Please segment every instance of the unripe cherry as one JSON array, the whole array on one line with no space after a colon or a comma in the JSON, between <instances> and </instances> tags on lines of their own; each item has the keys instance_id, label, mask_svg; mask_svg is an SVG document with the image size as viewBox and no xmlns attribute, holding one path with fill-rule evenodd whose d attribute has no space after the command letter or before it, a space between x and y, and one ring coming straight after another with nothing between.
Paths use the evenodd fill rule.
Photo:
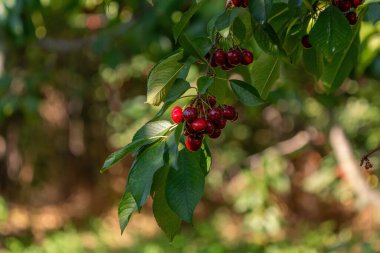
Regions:
<instances>
[{"instance_id":1,"label":"unripe cherry","mask_svg":"<svg viewBox=\"0 0 380 253\"><path fill-rule=\"evenodd\" d=\"M187 136L186 141L186 146L189 151L195 151L199 150L202 145L202 138L197 136L193 136L189 135L191 136Z\"/></svg>"},{"instance_id":2,"label":"unripe cherry","mask_svg":"<svg viewBox=\"0 0 380 253\"><path fill-rule=\"evenodd\" d=\"M183 113L181 107L177 106L175 106L172 111L171 113L171 117L174 123L178 124L182 122L183 120Z\"/></svg>"}]
</instances>

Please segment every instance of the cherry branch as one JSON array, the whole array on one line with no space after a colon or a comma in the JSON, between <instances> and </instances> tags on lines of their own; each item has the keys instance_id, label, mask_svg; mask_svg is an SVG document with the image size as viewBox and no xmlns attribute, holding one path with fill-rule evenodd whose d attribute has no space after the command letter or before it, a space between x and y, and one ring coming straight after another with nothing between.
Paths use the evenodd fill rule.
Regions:
<instances>
[{"instance_id":1,"label":"cherry branch","mask_svg":"<svg viewBox=\"0 0 380 253\"><path fill-rule=\"evenodd\" d=\"M379 147L375 149L370 151L365 155L363 156L361 160L360 165L361 167L364 163L365 161L366 163L366 169L367 167L367 162L370 166L368 167L371 168L372 166L372 165L369 160L369 156L370 156L375 153L379 151L380 151L380 147Z\"/></svg>"}]
</instances>

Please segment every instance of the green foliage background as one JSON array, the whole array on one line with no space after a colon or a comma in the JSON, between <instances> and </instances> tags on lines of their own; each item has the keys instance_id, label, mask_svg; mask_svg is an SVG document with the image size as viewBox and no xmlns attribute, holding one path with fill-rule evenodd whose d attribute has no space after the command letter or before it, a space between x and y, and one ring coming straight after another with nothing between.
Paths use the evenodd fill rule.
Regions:
<instances>
[{"instance_id":1,"label":"green foliage background","mask_svg":"<svg viewBox=\"0 0 380 253\"><path fill-rule=\"evenodd\" d=\"M122 238L118 230L116 206L124 191L126 176L133 160L129 157L101 177L98 171L107 155L131 141L135 132L158 112L159 108L144 104L148 74L153 65L176 49L172 28L191 5L191 1L154 1L154 6L144 1L112 1L90 0L77 1L43 0L38 1L4 0L0 4L0 74L0 252L270 252L379 252L377 210L361 205L337 165L328 138L331 126L337 124L343 127L349 138L357 158L380 143L379 121L380 49L379 4L374 2L361 24L360 37L361 46L357 62L348 58L343 65L355 65L349 77L336 92L327 95L321 82L317 82L305 69L313 73L320 71L314 63L304 67L285 64L279 66L281 75L272 92L267 95L269 103L253 108L246 107L226 91L225 102L236 105L241 115L240 120L226 128L221 139L210 143L214 159L213 168L206 179L205 195L195 212L194 228L187 225L171 245L159 230L152 217L150 199L140 214L135 215ZM202 4L186 29L187 34L194 37L206 34L207 21L223 11L224 1L215 0ZM283 156L276 145L304 131L309 134L310 139L303 147ZM193 86L201 70L193 65L190 69L188 79ZM262 42L251 40L246 44L256 52L261 53ZM260 61L251 66L258 73L248 78L260 78ZM248 75L242 67L235 72L243 76Z\"/></svg>"}]
</instances>

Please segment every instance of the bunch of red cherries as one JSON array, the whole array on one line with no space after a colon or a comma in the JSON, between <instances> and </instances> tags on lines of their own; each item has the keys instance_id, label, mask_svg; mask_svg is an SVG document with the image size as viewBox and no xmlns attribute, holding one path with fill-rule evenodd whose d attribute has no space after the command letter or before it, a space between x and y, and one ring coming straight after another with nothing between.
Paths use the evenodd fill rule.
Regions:
<instances>
[{"instance_id":1,"label":"bunch of red cherries","mask_svg":"<svg viewBox=\"0 0 380 253\"><path fill-rule=\"evenodd\" d=\"M351 25L355 25L357 23L358 17L356 12L355 9L363 3L363 0L332 0L332 4L340 9L344 14Z\"/></svg>"},{"instance_id":2,"label":"bunch of red cherries","mask_svg":"<svg viewBox=\"0 0 380 253\"><path fill-rule=\"evenodd\" d=\"M252 52L246 49L235 46L235 47L230 48L226 53L223 49L219 48L215 50L211 57L210 64L211 66L215 68L219 66L223 68L222 69L226 70L230 70L232 69L239 64L248 65L252 63L254 59L254 57Z\"/></svg>"},{"instance_id":3,"label":"bunch of red cherries","mask_svg":"<svg viewBox=\"0 0 380 253\"><path fill-rule=\"evenodd\" d=\"M174 107L171 113L171 117L174 123L179 124L183 122L185 123L183 134L186 138L186 146L189 151L198 151L202 145L204 135L208 135L210 138L217 139L221 134L221 130L225 128L227 120L234 121L238 119L238 114L234 107L229 105L218 105L215 96L197 94L190 104L190 105L183 110L178 106Z\"/></svg>"}]
</instances>

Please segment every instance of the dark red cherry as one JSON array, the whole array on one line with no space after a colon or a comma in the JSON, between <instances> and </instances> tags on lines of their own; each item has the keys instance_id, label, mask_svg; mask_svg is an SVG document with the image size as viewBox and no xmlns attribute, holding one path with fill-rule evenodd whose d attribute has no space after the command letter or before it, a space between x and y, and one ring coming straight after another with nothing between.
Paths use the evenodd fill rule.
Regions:
<instances>
[{"instance_id":1,"label":"dark red cherry","mask_svg":"<svg viewBox=\"0 0 380 253\"><path fill-rule=\"evenodd\" d=\"M193 121L191 125L193 130L197 132L200 132L205 130L206 128L206 120L203 118L197 118L197 119Z\"/></svg>"},{"instance_id":2,"label":"dark red cherry","mask_svg":"<svg viewBox=\"0 0 380 253\"><path fill-rule=\"evenodd\" d=\"M243 8L247 8L248 6L248 0L243 0L241 1L241 5Z\"/></svg>"},{"instance_id":3,"label":"dark red cherry","mask_svg":"<svg viewBox=\"0 0 380 253\"><path fill-rule=\"evenodd\" d=\"M210 62L211 67L215 68L218 67L218 66L215 61L215 57L213 55Z\"/></svg>"},{"instance_id":4,"label":"dark red cherry","mask_svg":"<svg viewBox=\"0 0 380 253\"><path fill-rule=\"evenodd\" d=\"M303 47L307 49L312 47L311 42L310 44L310 39L309 35L305 35L304 37L303 35L302 42Z\"/></svg>"},{"instance_id":5,"label":"dark red cherry","mask_svg":"<svg viewBox=\"0 0 380 253\"><path fill-rule=\"evenodd\" d=\"M218 138L221 134L221 130L219 129L215 129L213 133L209 135L210 138L214 138L214 139Z\"/></svg>"},{"instance_id":6,"label":"dark red cherry","mask_svg":"<svg viewBox=\"0 0 380 253\"><path fill-rule=\"evenodd\" d=\"M228 51L227 56L227 60L229 64L233 66L237 65L241 62L241 58L242 56L239 50L232 48Z\"/></svg>"},{"instance_id":7,"label":"dark red cherry","mask_svg":"<svg viewBox=\"0 0 380 253\"><path fill-rule=\"evenodd\" d=\"M355 25L357 23L358 17L356 13L351 11L351 12L346 13L345 15L350 24L351 25Z\"/></svg>"},{"instance_id":8,"label":"dark red cherry","mask_svg":"<svg viewBox=\"0 0 380 253\"><path fill-rule=\"evenodd\" d=\"M206 123L206 131L205 129L206 134L210 135L214 133L215 129L215 127L213 123L212 122L208 120Z\"/></svg>"},{"instance_id":9,"label":"dark red cherry","mask_svg":"<svg viewBox=\"0 0 380 253\"><path fill-rule=\"evenodd\" d=\"M188 122L190 123L194 121L197 117L197 113L198 114L196 109L192 107L187 107L183 112L183 119Z\"/></svg>"},{"instance_id":10,"label":"dark red cherry","mask_svg":"<svg viewBox=\"0 0 380 253\"><path fill-rule=\"evenodd\" d=\"M222 111L218 108L214 108L209 110L208 111L207 115L209 120L215 121L219 120L222 116Z\"/></svg>"},{"instance_id":11,"label":"dark red cherry","mask_svg":"<svg viewBox=\"0 0 380 253\"><path fill-rule=\"evenodd\" d=\"M215 123L215 128L218 129L224 129L226 125L226 119L221 119L217 121L215 121L214 125Z\"/></svg>"},{"instance_id":12,"label":"dark red cherry","mask_svg":"<svg viewBox=\"0 0 380 253\"><path fill-rule=\"evenodd\" d=\"M253 62L254 57L253 56L252 52L248 51L250 50L242 49L242 52L241 63L245 65L248 65Z\"/></svg>"},{"instance_id":13,"label":"dark red cherry","mask_svg":"<svg viewBox=\"0 0 380 253\"><path fill-rule=\"evenodd\" d=\"M202 145L202 138L197 136L191 136L191 135L186 137L186 146L189 151L195 151L199 150Z\"/></svg>"},{"instance_id":14,"label":"dark red cherry","mask_svg":"<svg viewBox=\"0 0 380 253\"><path fill-rule=\"evenodd\" d=\"M356 8L361 5L362 5L363 1L364 0L351 0L351 5L355 8Z\"/></svg>"},{"instance_id":15,"label":"dark red cherry","mask_svg":"<svg viewBox=\"0 0 380 253\"><path fill-rule=\"evenodd\" d=\"M236 116L236 111L234 107L228 105L224 105L226 106L223 106L222 111L223 118L227 120L234 120L234 119Z\"/></svg>"},{"instance_id":16,"label":"dark red cherry","mask_svg":"<svg viewBox=\"0 0 380 253\"><path fill-rule=\"evenodd\" d=\"M183 113L181 107L177 106L175 106L172 111L171 113L171 117L174 123L178 124L182 122L183 118Z\"/></svg>"},{"instance_id":17,"label":"dark red cherry","mask_svg":"<svg viewBox=\"0 0 380 253\"><path fill-rule=\"evenodd\" d=\"M214 52L213 57L215 60L215 64L219 66L223 66L225 63L227 58L226 54L223 49L218 49Z\"/></svg>"},{"instance_id":18,"label":"dark red cherry","mask_svg":"<svg viewBox=\"0 0 380 253\"><path fill-rule=\"evenodd\" d=\"M208 104L211 106L209 107L214 107L216 103L216 97L214 96L208 96L207 100L208 98Z\"/></svg>"},{"instance_id":19,"label":"dark red cherry","mask_svg":"<svg viewBox=\"0 0 380 253\"><path fill-rule=\"evenodd\" d=\"M350 0L334 0L333 3L336 6L343 12L349 11L351 7L351 4Z\"/></svg>"},{"instance_id":20,"label":"dark red cherry","mask_svg":"<svg viewBox=\"0 0 380 253\"><path fill-rule=\"evenodd\" d=\"M232 0L233 3L235 7L240 7L242 3L241 2L243 1L239 0Z\"/></svg>"}]
</instances>

